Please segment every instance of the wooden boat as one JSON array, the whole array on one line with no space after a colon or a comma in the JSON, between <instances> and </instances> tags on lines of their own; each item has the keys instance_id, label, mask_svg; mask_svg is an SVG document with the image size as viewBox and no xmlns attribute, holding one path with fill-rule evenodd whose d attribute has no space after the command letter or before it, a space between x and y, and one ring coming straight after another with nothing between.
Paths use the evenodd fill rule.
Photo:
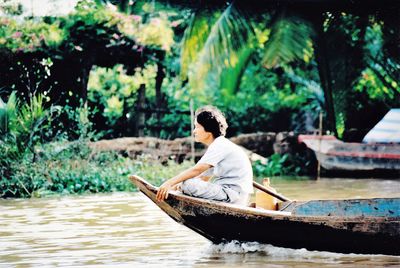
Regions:
<instances>
[{"instance_id":1,"label":"wooden boat","mask_svg":"<svg viewBox=\"0 0 400 268\"><path fill-rule=\"evenodd\" d=\"M298 139L299 143L303 143L314 152L317 159L323 168L327 170L363 171L371 171L378 170L390 172L393 174L400 174L400 144L394 143L381 144L379 143L353 143L343 142L337 139L333 136L327 135L320 136L316 135L299 135Z\"/></svg>"},{"instance_id":2,"label":"wooden boat","mask_svg":"<svg viewBox=\"0 0 400 268\"><path fill-rule=\"evenodd\" d=\"M131 181L149 198L174 220L184 225L215 243L225 242L235 240L243 242L248 241L253 241L270 244L280 247L297 248L305 248L309 250L315 250L348 253L377 254L400 255L400 198L355 199L349 200L320 200L304 202L294 201L279 203L279 210L275 211L241 206L191 197L175 191L170 193L168 199L160 202L156 200L157 188L137 176L130 176Z\"/></svg>"}]
</instances>

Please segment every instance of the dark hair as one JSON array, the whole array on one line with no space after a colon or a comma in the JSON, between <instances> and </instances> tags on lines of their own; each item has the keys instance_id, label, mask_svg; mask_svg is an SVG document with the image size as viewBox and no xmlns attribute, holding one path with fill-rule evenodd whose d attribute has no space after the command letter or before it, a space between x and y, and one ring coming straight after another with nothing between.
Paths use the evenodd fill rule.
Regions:
<instances>
[{"instance_id":1,"label":"dark hair","mask_svg":"<svg viewBox=\"0 0 400 268\"><path fill-rule=\"evenodd\" d=\"M213 106L208 105L200 108L196 111L196 120L198 124L202 125L207 132L211 132L212 133L214 138L216 138L220 136L225 136L228 125L224 116L221 111L217 108Z\"/></svg>"}]
</instances>

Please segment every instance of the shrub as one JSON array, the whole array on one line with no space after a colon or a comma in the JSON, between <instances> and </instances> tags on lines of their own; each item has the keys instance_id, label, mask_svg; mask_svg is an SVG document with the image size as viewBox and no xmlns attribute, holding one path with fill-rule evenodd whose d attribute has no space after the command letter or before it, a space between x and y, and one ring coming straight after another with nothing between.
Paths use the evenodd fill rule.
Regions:
<instances>
[{"instance_id":1,"label":"shrub","mask_svg":"<svg viewBox=\"0 0 400 268\"><path fill-rule=\"evenodd\" d=\"M254 176L258 178L263 177L281 176L286 175L290 176L299 174L301 169L299 163L296 163L296 159L291 158L289 154L279 155L281 154L272 154L268 159L267 164L262 164L259 160L253 164L253 168Z\"/></svg>"},{"instance_id":2,"label":"shrub","mask_svg":"<svg viewBox=\"0 0 400 268\"><path fill-rule=\"evenodd\" d=\"M123 191L130 191L134 189L127 176L134 173L144 177L155 184L159 184L166 178L173 176L188 164L178 165L171 161L168 165L164 166L157 162L152 162L144 158L137 160L133 160L115 152L93 152L87 145L90 139L96 137L91 128L93 124L89 121L90 111L85 105L76 110L65 108L63 113L53 114L54 107L44 108L43 99L41 95L32 98L30 103L20 103L13 93L6 102L0 101L0 197L21 197L42 196L54 193L65 194L72 194ZM70 127L65 128L64 132L49 136L52 120L59 121L54 115L63 116L68 119ZM75 141L68 141L70 135L77 137ZM45 137L53 139L52 143L42 137Z\"/></svg>"},{"instance_id":3,"label":"shrub","mask_svg":"<svg viewBox=\"0 0 400 268\"><path fill-rule=\"evenodd\" d=\"M25 154L23 158L18 161L11 161L10 165L11 173L0 177L0 197L40 197L55 194L74 194L108 192L123 191L133 191L136 189L127 177L131 174L136 174L145 178L156 185L158 185L164 180L175 175L191 163L186 162L181 165L176 164L172 161L166 165L143 158L138 160L134 160L123 156L115 152L99 152L95 153L87 146L86 141L79 141L75 142L61 142L46 144L37 149L38 155L36 161L32 162L32 154Z\"/></svg>"}]
</instances>

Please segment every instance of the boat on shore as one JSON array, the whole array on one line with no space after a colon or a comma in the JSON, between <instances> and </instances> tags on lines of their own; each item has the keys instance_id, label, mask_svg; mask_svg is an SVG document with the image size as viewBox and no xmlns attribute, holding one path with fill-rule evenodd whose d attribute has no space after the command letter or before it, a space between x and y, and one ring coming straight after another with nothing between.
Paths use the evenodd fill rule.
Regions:
<instances>
[{"instance_id":1,"label":"boat on shore","mask_svg":"<svg viewBox=\"0 0 400 268\"><path fill-rule=\"evenodd\" d=\"M158 188L150 184L142 178L133 175L129 178L137 187L143 193L173 219L215 243L234 241L263 243L281 247L346 253L400 255L400 198L353 199L341 200L287 201L278 203L278 210L269 210L235 205L188 196L173 190L165 201L157 201L156 196Z\"/></svg>"}]
</instances>

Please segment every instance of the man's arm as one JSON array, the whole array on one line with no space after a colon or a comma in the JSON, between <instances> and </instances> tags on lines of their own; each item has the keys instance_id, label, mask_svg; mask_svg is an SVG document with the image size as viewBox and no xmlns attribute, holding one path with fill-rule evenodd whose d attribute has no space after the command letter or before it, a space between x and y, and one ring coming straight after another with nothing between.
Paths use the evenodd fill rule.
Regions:
<instances>
[{"instance_id":1,"label":"man's arm","mask_svg":"<svg viewBox=\"0 0 400 268\"><path fill-rule=\"evenodd\" d=\"M170 179L164 182L159 188L157 192L157 196L156 197L158 201L161 201L168 198L168 191L172 189L173 186L179 183L188 179L190 179L200 175L201 174L205 171L212 167L212 166L208 164L200 163L201 164L196 164L195 166L188 169L184 171Z\"/></svg>"}]
</instances>

